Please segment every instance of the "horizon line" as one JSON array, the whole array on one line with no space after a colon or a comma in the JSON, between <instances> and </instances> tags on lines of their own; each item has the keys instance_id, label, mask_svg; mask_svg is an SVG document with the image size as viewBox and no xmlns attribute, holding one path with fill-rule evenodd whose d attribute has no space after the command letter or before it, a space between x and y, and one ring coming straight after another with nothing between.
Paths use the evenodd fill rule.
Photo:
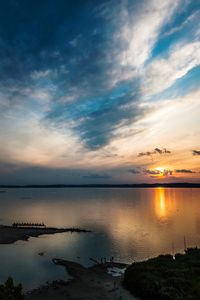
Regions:
<instances>
[{"instance_id":1,"label":"horizon line","mask_svg":"<svg viewBox=\"0 0 200 300\"><path fill-rule=\"evenodd\" d=\"M90 184L92 183L86 184L27 184L23 185L13 184L0 184L0 188L62 188L67 187L72 188L79 187L83 188L102 187L110 187L117 188L117 187L121 188L136 187L140 188L151 187L200 187L200 183L183 182L161 183L155 182L157 183L129 183L109 184L105 183L99 184Z\"/></svg>"}]
</instances>

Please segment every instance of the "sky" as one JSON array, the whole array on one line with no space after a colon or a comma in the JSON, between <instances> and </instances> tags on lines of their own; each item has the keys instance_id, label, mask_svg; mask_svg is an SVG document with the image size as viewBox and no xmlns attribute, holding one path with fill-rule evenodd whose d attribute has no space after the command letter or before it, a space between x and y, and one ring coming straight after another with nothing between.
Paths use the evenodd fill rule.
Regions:
<instances>
[{"instance_id":1,"label":"sky","mask_svg":"<svg viewBox=\"0 0 200 300\"><path fill-rule=\"evenodd\" d=\"M75 0L10 0L4 1L0 0L0 180L0 184L59 184L173 182L199 182L200 176L200 15L200 0Z\"/></svg>"}]
</instances>

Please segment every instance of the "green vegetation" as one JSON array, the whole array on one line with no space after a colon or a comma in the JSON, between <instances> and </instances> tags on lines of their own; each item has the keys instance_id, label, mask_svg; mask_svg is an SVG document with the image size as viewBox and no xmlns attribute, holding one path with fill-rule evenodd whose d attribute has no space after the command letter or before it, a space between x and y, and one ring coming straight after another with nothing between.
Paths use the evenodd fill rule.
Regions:
<instances>
[{"instance_id":1,"label":"green vegetation","mask_svg":"<svg viewBox=\"0 0 200 300\"><path fill-rule=\"evenodd\" d=\"M124 278L124 285L132 294L141 298L141 299L168 300L200 300L200 249L196 248L190 248L192 249L187 249L185 254L176 254L175 259L170 255L162 255L152 259L142 262L133 264L126 270Z\"/></svg>"},{"instance_id":2,"label":"green vegetation","mask_svg":"<svg viewBox=\"0 0 200 300\"><path fill-rule=\"evenodd\" d=\"M0 285L0 300L24 300L24 296L22 294L22 288L21 284L14 286L14 284L13 279L9 277L5 283Z\"/></svg>"}]
</instances>

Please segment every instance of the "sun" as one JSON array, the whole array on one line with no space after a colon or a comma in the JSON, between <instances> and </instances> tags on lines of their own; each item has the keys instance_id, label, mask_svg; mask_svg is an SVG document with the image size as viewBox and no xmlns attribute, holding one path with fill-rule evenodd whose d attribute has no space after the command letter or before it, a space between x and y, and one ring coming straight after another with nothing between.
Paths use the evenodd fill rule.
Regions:
<instances>
[{"instance_id":1,"label":"sun","mask_svg":"<svg viewBox=\"0 0 200 300\"><path fill-rule=\"evenodd\" d=\"M155 169L157 173L156 176L158 178L164 177L164 176L168 175L168 169L167 169L164 167L158 167Z\"/></svg>"},{"instance_id":2,"label":"sun","mask_svg":"<svg viewBox=\"0 0 200 300\"><path fill-rule=\"evenodd\" d=\"M163 173L165 169L166 168L161 167L157 167L156 170L163 174Z\"/></svg>"},{"instance_id":3,"label":"sun","mask_svg":"<svg viewBox=\"0 0 200 300\"><path fill-rule=\"evenodd\" d=\"M171 175L172 175L172 171L173 172L170 168L166 167L158 167L155 169L157 173L156 176L157 177L159 178L164 177Z\"/></svg>"}]
</instances>

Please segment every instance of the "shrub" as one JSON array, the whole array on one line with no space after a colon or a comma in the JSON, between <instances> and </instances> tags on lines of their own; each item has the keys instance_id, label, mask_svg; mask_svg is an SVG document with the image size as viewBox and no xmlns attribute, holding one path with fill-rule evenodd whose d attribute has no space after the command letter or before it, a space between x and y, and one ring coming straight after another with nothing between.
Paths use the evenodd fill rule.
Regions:
<instances>
[{"instance_id":1,"label":"shrub","mask_svg":"<svg viewBox=\"0 0 200 300\"><path fill-rule=\"evenodd\" d=\"M124 282L125 287L130 290L131 293L143 299L176 300L195 300L200 299L200 249L194 248L196 249L188 249L184 255L176 254L175 261L171 255L164 255L145 261L146 262L135 263L128 267L125 273Z\"/></svg>"},{"instance_id":2,"label":"shrub","mask_svg":"<svg viewBox=\"0 0 200 300\"><path fill-rule=\"evenodd\" d=\"M22 285L20 284L16 286L15 286L12 278L10 276L6 281L5 283L0 285L0 300L24 300L24 296L22 294Z\"/></svg>"}]
</instances>

